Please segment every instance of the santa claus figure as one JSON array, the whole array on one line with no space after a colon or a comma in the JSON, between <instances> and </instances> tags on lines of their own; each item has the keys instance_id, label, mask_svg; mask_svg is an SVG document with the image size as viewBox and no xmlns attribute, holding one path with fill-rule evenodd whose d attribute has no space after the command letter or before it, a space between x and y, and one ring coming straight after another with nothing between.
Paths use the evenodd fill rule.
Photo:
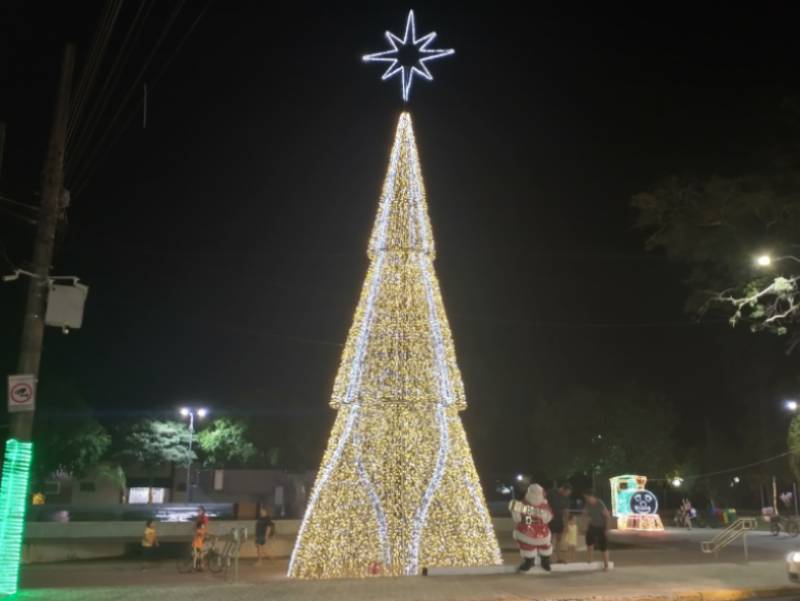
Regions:
<instances>
[{"instance_id":1,"label":"santa claus figure","mask_svg":"<svg viewBox=\"0 0 800 601\"><path fill-rule=\"evenodd\" d=\"M515 525L513 536L519 548L523 561L519 568L520 571L526 572L534 565L537 554L540 558L541 568L550 572L550 556L552 552L551 533L548 525L553 517L552 510L547 502L544 490L540 485L533 483L528 488L523 501L512 500L509 506Z\"/></svg>"}]
</instances>

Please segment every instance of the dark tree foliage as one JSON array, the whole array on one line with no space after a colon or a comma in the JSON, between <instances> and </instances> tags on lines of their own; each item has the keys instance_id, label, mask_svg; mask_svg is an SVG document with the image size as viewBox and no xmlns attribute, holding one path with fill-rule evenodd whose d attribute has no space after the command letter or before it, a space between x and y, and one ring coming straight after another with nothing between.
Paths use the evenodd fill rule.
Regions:
<instances>
[{"instance_id":1,"label":"dark tree foliage","mask_svg":"<svg viewBox=\"0 0 800 601\"><path fill-rule=\"evenodd\" d=\"M201 451L203 466L217 468L229 468L250 466L257 458L258 453L255 446L248 438L247 425L242 421L223 417L213 421L209 426L198 433L197 442Z\"/></svg>"},{"instance_id":2,"label":"dark tree foliage","mask_svg":"<svg viewBox=\"0 0 800 601\"><path fill-rule=\"evenodd\" d=\"M187 465L190 459L195 461L196 457L194 450L189 451L189 432L187 426L181 422L149 419L145 419L135 423L122 434L121 448L119 455L121 460L138 464L151 476L161 467L172 464L181 465Z\"/></svg>"},{"instance_id":3,"label":"dark tree foliage","mask_svg":"<svg viewBox=\"0 0 800 601\"><path fill-rule=\"evenodd\" d=\"M548 417L533 424L534 453L537 470L555 479L577 476L604 480L611 476L629 473L640 473L663 478L676 467L677 463L673 434L676 422L672 406L662 397L629 386L618 389L602 390L576 388L559 397L541 403L540 414Z\"/></svg>"},{"instance_id":4,"label":"dark tree foliage","mask_svg":"<svg viewBox=\"0 0 800 601\"><path fill-rule=\"evenodd\" d=\"M95 419L82 394L75 385L69 382L51 379L45 382L38 392L40 410L37 412L34 433L35 450L34 457L34 478L40 482L57 472L74 477L80 477L99 464L106 455L111 445L111 437L104 426Z\"/></svg>"},{"instance_id":5,"label":"dark tree foliage","mask_svg":"<svg viewBox=\"0 0 800 601\"><path fill-rule=\"evenodd\" d=\"M780 334L791 334L790 349L798 342L800 313L798 282L800 271L800 154L791 142L773 147L764 158L752 158L749 166L727 175L712 174L692 177L672 176L633 196L631 203L637 214L637 225L647 233L646 246L649 250L661 250L670 258L683 263L689 267L687 282L691 290L686 310L700 316L709 311L722 312L733 325L746 321L754 331L762 330ZM757 265L755 258L766 254L774 259L769 266Z\"/></svg>"}]
</instances>

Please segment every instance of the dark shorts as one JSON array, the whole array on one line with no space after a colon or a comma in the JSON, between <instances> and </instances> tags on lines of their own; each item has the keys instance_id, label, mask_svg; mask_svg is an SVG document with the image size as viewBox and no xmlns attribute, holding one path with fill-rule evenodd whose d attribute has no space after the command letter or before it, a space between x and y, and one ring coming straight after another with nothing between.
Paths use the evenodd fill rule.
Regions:
<instances>
[{"instance_id":1,"label":"dark shorts","mask_svg":"<svg viewBox=\"0 0 800 601\"><path fill-rule=\"evenodd\" d=\"M149 561L154 559L155 553L155 547L141 547L142 551L142 555L143 559Z\"/></svg>"},{"instance_id":2,"label":"dark shorts","mask_svg":"<svg viewBox=\"0 0 800 601\"><path fill-rule=\"evenodd\" d=\"M592 546L601 551L607 551L607 542L606 531L604 527L593 526L589 525L586 532L585 539L587 546Z\"/></svg>"},{"instance_id":3,"label":"dark shorts","mask_svg":"<svg viewBox=\"0 0 800 601\"><path fill-rule=\"evenodd\" d=\"M262 546L266 544L266 534L260 534L262 535L257 534L256 537L256 545Z\"/></svg>"},{"instance_id":4,"label":"dark shorts","mask_svg":"<svg viewBox=\"0 0 800 601\"><path fill-rule=\"evenodd\" d=\"M564 532L564 524L562 519L558 518L554 518L548 525L550 530L552 534L558 535Z\"/></svg>"}]
</instances>

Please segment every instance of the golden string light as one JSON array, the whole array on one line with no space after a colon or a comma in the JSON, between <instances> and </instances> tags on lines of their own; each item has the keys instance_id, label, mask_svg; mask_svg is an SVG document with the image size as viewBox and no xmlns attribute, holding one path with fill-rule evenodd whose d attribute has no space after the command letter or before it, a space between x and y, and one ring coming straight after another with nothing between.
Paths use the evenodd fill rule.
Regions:
<instances>
[{"instance_id":1,"label":"golden string light","mask_svg":"<svg viewBox=\"0 0 800 601\"><path fill-rule=\"evenodd\" d=\"M330 405L338 412L289 565L289 576L303 578L362 577L373 575L414 575L426 567L500 564L500 551L459 414L466 406L463 385L456 360L453 342L433 264L435 253L424 188L410 116L406 111L400 117L368 252L371 261L335 381Z\"/></svg>"}]
</instances>

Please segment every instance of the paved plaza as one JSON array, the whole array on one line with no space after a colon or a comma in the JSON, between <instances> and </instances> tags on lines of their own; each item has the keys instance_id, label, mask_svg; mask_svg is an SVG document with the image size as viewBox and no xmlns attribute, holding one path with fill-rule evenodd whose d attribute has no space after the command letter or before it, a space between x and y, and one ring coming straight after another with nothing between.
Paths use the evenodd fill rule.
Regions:
<instances>
[{"instance_id":1,"label":"paved plaza","mask_svg":"<svg viewBox=\"0 0 800 601\"><path fill-rule=\"evenodd\" d=\"M783 559L789 550L800 549L800 538L775 537L763 532L751 533L749 543L750 561L745 563L740 542L724 550L718 558L700 553L699 542L708 539L711 531L671 531L660 533L625 534L614 531L612 558L617 566L610 572L557 573L528 576L514 574L313 581L288 580L285 576L287 563L285 559L270 560L257 568L250 559L241 562L238 584L209 573L178 574L174 561L166 560L143 572L137 560L94 561L31 565L23 567L21 599L70 601L75 600L100 601L105 599L163 601L172 600L203 601L207 599L239 601L262 599L310 601L318 600L389 601L456 601L627 598L667 599L692 593L694 601L704 599L697 594L717 595L714 600L742 599L756 591L800 600L800 587L792 588L787 579ZM516 554L505 553L506 563L517 562Z\"/></svg>"}]
</instances>

